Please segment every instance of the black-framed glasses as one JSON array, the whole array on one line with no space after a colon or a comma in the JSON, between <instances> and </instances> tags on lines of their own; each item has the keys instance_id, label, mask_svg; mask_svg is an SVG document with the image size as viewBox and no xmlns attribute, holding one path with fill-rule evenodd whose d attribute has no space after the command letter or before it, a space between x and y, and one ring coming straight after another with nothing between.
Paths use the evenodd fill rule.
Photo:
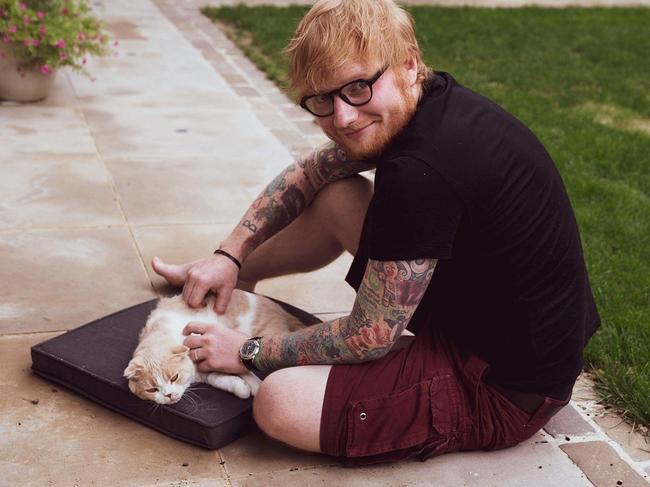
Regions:
<instances>
[{"instance_id":1,"label":"black-framed glasses","mask_svg":"<svg viewBox=\"0 0 650 487\"><path fill-rule=\"evenodd\" d=\"M349 105L357 107L365 104L371 101L373 94L372 86L384 73L388 69L387 65L368 79L359 79L349 82L337 89L327 93L311 95L303 97L300 102L300 106L308 111L316 117L326 117L334 114L334 96L338 96Z\"/></svg>"}]
</instances>

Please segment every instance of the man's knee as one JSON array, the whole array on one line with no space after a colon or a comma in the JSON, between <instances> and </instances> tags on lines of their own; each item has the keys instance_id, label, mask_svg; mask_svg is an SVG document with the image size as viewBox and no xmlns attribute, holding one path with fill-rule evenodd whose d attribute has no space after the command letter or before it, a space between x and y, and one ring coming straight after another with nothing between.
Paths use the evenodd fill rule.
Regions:
<instances>
[{"instance_id":1,"label":"man's knee","mask_svg":"<svg viewBox=\"0 0 650 487\"><path fill-rule=\"evenodd\" d=\"M359 205L367 207L373 193L373 183L366 178L360 175L355 175L328 184L319 191L316 202L326 202L329 208L343 208L347 207L352 203L358 202Z\"/></svg>"}]
</instances>

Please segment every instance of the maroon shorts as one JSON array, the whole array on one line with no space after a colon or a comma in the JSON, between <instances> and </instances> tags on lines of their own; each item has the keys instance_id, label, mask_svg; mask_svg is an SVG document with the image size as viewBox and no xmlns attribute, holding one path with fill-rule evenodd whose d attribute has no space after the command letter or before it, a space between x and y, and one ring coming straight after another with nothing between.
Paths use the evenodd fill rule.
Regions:
<instances>
[{"instance_id":1,"label":"maroon shorts","mask_svg":"<svg viewBox=\"0 0 650 487\"><path fill-rule=\"evenodd\" d=\"M447 452L478 449L491 450L512 446L532 436L567 402L546 397L532 413L527 412L484 381L487 364L477 356L459 350L443 337L425 332L400 350L390 352L381 359L357 365L337 365L332 367L326 387L320 431L321 449L324 453L338 457L347 465L360 465L416 457L422 460Z\"/></svg>"}]
</instances>

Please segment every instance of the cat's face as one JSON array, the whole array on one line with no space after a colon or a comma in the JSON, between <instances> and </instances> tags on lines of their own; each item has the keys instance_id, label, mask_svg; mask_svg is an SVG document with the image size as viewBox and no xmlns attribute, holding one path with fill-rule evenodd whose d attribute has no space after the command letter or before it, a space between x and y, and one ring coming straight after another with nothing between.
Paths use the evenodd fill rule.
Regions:
<instances>
[{"instance_id":1,"label":"cat's face","mask_svg":"<svg viewBox=\"0 0 650 487\"><path fill-rule=\"evenodd\" d=\"M154 401L159 404L173 404L179 401L187 388L194 381L195 367L188 354L189 349L184 346L178 346L158 354L153 358L144 359L140 354L135 356L124 371L124 375L128 380L130 390L141 399Z\"/></svg>"}]
</instances>

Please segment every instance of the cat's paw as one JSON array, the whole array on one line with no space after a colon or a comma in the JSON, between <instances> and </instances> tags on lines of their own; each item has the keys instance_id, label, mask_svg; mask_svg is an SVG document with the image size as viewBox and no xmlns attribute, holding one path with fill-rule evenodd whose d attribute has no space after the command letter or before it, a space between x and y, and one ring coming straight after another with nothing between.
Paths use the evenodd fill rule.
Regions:
<instances>
[{"instance_id":1,"label":"cat's paw","mask_svg":"<svg viewBox=\"0 0 650 487\"><path fill-rule=\"evenodd\" d=\"M252 392L250 387L243 380L233 387L231 392L238 397L242 399L246 399L250 397Z\"/></svg>"},{"instance_id":2,"label":"cat's paw","mask_svg":"<svg viewBox=\"0 0 650 487\"><path fill-rule=\"evenodd\" d=\"M248 399L251 395L251 388L239 375L233 375L217 373L210 373L207 377L207 382L214 387L231 393L242 399Z\"/></svg>"},{"instance_id":3,"label":"cat's paw","mask_svg":"<svg viewBox=\"0 0 650 487\"><path fill-rule=\"evenodd\" d=\"M256 396L260 386L261 380L255 375L251 372L240 376L246 383L250 389L250 396Z\"/></svg>"}]
</instances>

